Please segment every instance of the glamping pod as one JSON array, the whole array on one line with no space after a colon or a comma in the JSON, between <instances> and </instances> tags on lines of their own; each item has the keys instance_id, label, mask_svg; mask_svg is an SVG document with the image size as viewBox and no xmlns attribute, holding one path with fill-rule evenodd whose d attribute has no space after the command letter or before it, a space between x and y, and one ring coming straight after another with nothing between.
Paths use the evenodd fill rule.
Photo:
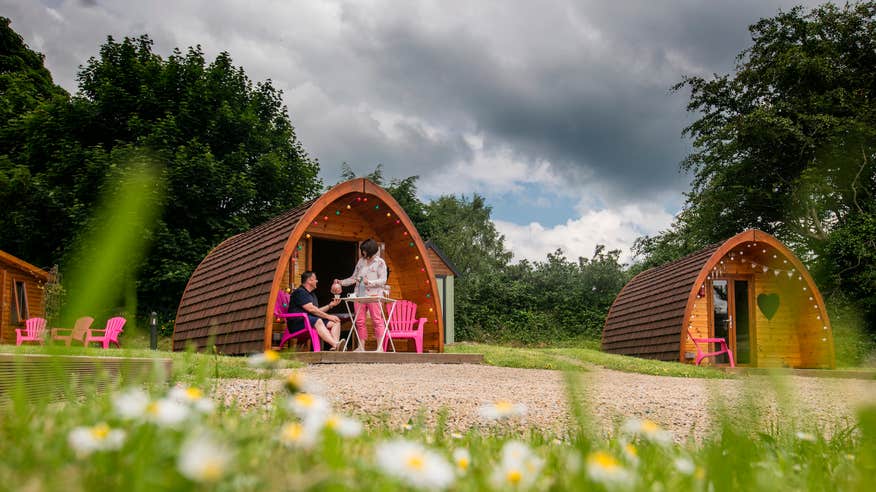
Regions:
<instances>
[{"instance_id":1,"label":"glamping pod","mask_svg":"<svg viewBox=\"0 0 876 492\"><path fill-rule=\"evenodd\" d=\"M371 181L359 178L339 184L321 196L248 231L228 238L213 249L194 271L182 296L176 317L173 338L173 350L183 350L189 343L202 350L211 338L218 351L225 354L253 353L277 346L284 327L283 322L275 322L274 305L279 290L298 287L301 272L312 270L320 282L316 291L321 305L329 303L331 279L351 276L358 258L358 244L369 237L377 241L390 273L388 278L389 298L409 300L417 304L417 317L425 317L423 352L443 352L443 326L435 278L425 245L408 217L391 195ZM399 340L394 344L399 351L415 351L413 340ZM345 315L346 310L342 302L330 312ZM350 328L347 321L343 329Z\"/></svg>"},{"instance_id":2,"label":"glamping pod","mask_svg":"<svg viewBox=\"0 0 876 492\"><path fill-rule=\"evenodd\" d=\"M609 310L602 337L602 349L607 352L668 361L694 362L698 348L693 338L724 338L738 365L756 367L835 368L834 344L831 327L822 297L807 270L791 251L774 237L759 230L747 230L720 244L713 245L678 260L640 273L624 286ZM704 359L714 364L729 363L728 355L724 354ZM699 343L702 351L716 351L719 345Z\"/></svg>"},{"instance_id":3,"label":"glamping pod","mask_svg":"<svg viewBox=\"0 0 876 492\"><path fill-rule=\"evenodd\" d=\"M16 337L15 329L25 329L25 320L34 317L45 317L45 295L44 286L51 278L50 274L44 270L7 253L0 250L0 281L2 285L0 292L0 343L15 343Z\"/></svg>"}]
</instances>

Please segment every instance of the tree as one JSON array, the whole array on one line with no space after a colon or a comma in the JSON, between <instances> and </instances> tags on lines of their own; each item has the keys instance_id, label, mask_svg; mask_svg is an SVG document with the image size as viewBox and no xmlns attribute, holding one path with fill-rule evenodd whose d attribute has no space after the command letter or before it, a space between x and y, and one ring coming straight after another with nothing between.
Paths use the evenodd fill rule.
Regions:
<instances>
[{"instance_id":1,"label":"tree","mask_svg":"<svg viewBox=\"0 0 876 492\"><path fill-rule=\"evenodd\" d=\"M198 47L174 51L166 60L154 53L148 35L117 42L109 37L97 56L90 59L78 73L79 92L75 97L44 102L9 125L3 136L0 175L15 176L14 186L0 184L0 203L10 206L10 214L0 219L4 232L0 246L15 253L25 253L40 265L68 256L70 246L88 222L98 192L115 169L129 165L131 155L147 155L162 168L159 182L164 183L164 210L154 227L144 230L142 240L153 245L143 265L137 287L141 309L173 314L188 277L205 255L223 239L250 228L318 194L322 186L317 177L318 163L309 157L297 139L279 91L268 81L252 84L241 67L234 67L229 53L221 53L209 64Z\"/></svg>"},{"instance_id":2,"label":"tree","mask_svg":"<svg viewBox=\"0 0 876 492\"><path fill-rule=\"evenodd\" d=\"M700 115L684 132L694 139L695 150L683 161L682 168L693 173L692 190L687 195L686 208L673 228L657 238L643 238L637 248L647 257L674 252L687 252L724 239L747 228L756 227L773 234L791 246L829 286L847 275L829 255L842 250L848 263L864 270L876 268L872 256L860 254L860 249L831 246L833 234L863 220L867 204L876 198L876 28L876 2L860 2L839 7L829 3L807 12L799 7L751 25L752 45L739 55L735 73L711 78L687 77L674 88L691 90L688 110Z\"/></svg>"}]
</instances>

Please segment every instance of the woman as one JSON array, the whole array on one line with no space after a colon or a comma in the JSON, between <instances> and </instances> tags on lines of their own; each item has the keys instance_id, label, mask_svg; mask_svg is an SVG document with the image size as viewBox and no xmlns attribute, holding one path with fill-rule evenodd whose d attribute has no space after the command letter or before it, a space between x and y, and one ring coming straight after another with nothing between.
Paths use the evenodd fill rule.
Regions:
<instances>
[{"instance_id":1,"label":"woman","mask_svg":"<svg viewBox=\"0 0 876 492\"><path fill-rule=\"evenodd\" d=\"M372 239L368 239L360 245L361 257L358 261L352 276L339 282L342 286L357 284L355 291L357 296L377 297L383 295L387 277L387 266L383 259L377 255L379 245ZM355 351L363 351L367 333L365 313L369 312L375 329L375 335L379 339L384 330L384 322L381 314L382 304L378 301L366 303L357 302L355 306L356 328L359 338L359 345ZM378 347L377 351L382 351L382 347Z\"/></svg>"}]
</instances>

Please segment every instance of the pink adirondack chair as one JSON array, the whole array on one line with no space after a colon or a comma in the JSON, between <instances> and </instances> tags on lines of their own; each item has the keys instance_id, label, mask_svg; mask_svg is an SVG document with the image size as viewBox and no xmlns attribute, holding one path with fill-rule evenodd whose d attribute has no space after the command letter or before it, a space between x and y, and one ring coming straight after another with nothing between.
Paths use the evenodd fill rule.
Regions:
<instances>
[{"instance_id":1,"label":"pink adirondack chair","mask_svg":"<svg viewBox=\"0 0 876 492\"><path fill-rule=\"evenodd\" d=\"M699 365L704 358L727 353L731 367L735 367L735 363L732 351L730 351L725 338L694 338L688 331L688 337L693 341L697 351L695 359L695 365ZM711 343L715 343L720 345L720 350L712 352L703 351L700 346L700 343L706 344Z\"/></svg>"},{"instance_id":2,"label":"pink adirondack chair","mask_svg":"<svg viewBox=\"0 0 876 492\"><path fill-rule=\"evenodd\" d=\"M106 329L88 329L85 336L84 345L88 346L92 343L101 343L104 349L108 349L111 343L120 348L118 337L121 333L126 320L124 317L114 317L107 320Z\"/></svg>"},{"instance_id":3,"label":"pink adirondack chair","mask_svg":"<svg viewBox=\"0 0 876 492\"><path fill-rule=\"evenodd\" d=\"M288 342L293 339L300 338L306 339L309 335L312 346L314 352L321 352L321 343L316 329L311 326L309 318L306 313L289 313L288 310L290 303L290 294L281 290L278 293L275 305L274 314L277 319L281 319L285 322L290 318L299 317L304 320L304 328L294 332L290 332L287 324L281 339L279 347L281 349Z\"/></svg>"},{"instance_id":4,"label":"pink adirondack chair","mask_svg":"<svg viewBox=\"0 0 876 492\"><path fill-rule=\"evenodd\" d=\"M46 325L46 320L43 318L30 318L25 321L25 329L16 329L16 345L21 345L25 342L36 342L40 344L44 344L44 337Z\"/></svg>"},{"instance_id":5,"label":"pink adirondack chair","mask_svg":"<svg viewBox=\"0 0 876 492\"><path fill-rule=\"evenodd\" d=\"M385 352L388 347L390 339L394 340L403 339L414 339L417 354L423 352L423 326L426 321L426 317L416 318L417 304L410 301L402 300L395 302L395 304L391 319L389 319L387 334L383 342L383 348Z\"/></svg>"},{"instance_id":6,"label":"pink adirondack chair","mask_svg":"<svg viewBox=\"0 0 876 492\"><path fill-rule=\"evenodd\" d=\"M74 340L85 345L84 339L94 320L92 317L84 316L86 317L81 317L76 320L72 329L66 328L51 328L51 341L56 342L63 341L68 348Z\"/></svg>"}]
</instances>

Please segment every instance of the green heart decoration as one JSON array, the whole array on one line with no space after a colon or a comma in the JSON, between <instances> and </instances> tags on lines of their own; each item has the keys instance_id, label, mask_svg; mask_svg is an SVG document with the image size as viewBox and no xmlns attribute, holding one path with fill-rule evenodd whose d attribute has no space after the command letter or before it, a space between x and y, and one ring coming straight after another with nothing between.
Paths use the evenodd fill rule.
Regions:
<instances>
[{"instance_id":1,"label":"green heart decoration","mask_svg":"<svg viewBox=\"0 0 876 492\"><path fill-rule=\"evenodd\" d=\"M757 304L759 309L768 320L771 320L779 308L780 302L779 295L775 293L769 294L762 293L757 296Z\"/></svg>"}]
</instances>

